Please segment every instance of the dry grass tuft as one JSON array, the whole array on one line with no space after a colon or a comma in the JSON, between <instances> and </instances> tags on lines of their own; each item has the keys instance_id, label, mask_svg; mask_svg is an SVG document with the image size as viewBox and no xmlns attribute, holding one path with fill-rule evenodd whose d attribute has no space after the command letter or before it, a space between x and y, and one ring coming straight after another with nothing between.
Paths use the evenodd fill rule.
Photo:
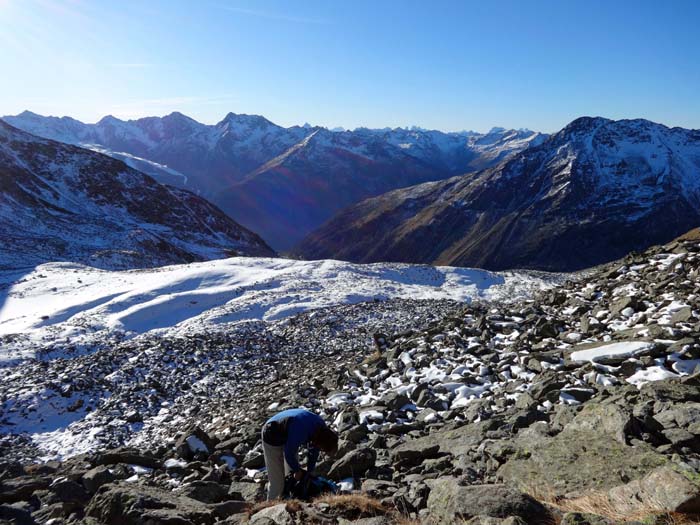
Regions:
<instances>
[{"instance_id":1,"label":"dry grass tuft","mask_svg":"<svg viewBox=\"0 0 700 525\"><path fill-rule=\"evenodd\" d=\"M248 515L251 516L256 513L265 509L271 507L281 504L285 504L288 512L293 514L298 512L302 510L302 502L298 500L294 499L279 499L277 500L265 501L259 502L251 506L248 511Z\"/></svg>"},{"instance_id":2,"label":"dry grass tuft","mask_svg":"<svg viewBox=\"0 0 700 525\"><path fill-rule=\"evenodd\" d=\"M535 488L531 487L524 491L534 498L543 503L564 512L575 512L593 514L615 522L626 522L637 521L657 525L700 525L700 515L691 515L676 513L670 513L663 511L659 505L652 501L636 502L632 508L628 500L616 499L614 495L606 491L594 491L579 497L569 499L554 495L554 492L547 488L539 487Z\"/></svg>"},{"instance_id":3,"label":"dry grass tuft","mask_svg":"<svg viewBox=\"0 0 700 525\"><path fill-rule=\"evenodd\" d=\"M693 515L674 513L667 513L656 516L655 524L660 525L700 525L700 515Z\"/></svg>"},{"instance_id":4,"label":"dry grass tuft","mask_svg":"<svg viewBox=\"0 0 700 525\"><path fill-rule=\"evenodd\" d=\"M313 502L327 504L331 510L358 517L368 517L383 516L389 514L389 509L383 506L381 502L366 495L362 494L350 494L348 495L326 495L318 498Z\"/></svg>"}]
</instances>

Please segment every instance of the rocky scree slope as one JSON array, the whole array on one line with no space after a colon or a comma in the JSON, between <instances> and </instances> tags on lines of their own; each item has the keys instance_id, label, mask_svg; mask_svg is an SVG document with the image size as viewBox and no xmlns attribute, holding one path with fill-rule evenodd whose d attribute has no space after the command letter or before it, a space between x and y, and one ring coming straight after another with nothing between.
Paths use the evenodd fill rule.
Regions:
<instances>
[{"instance_id":1,"label":"rocky scree slope","mask_svg":"<svg viewBox=\"0 0 700 525\"><path fill-rule=\"evenodd\" d=\"M240 255L273 256L274 252L256 235L233 221L215 206L187 191L166 186L110 157L73 146L36 137L0 121L0 237L3 247L0 257L0 269L31 267L46 261L74 261L105 268L126 268L155 266Z\"/></svg>"},{"instance_id":2,"label":"rocky scree slope","mask_svg":"<svg viewBox=\"0 0 700 525\"><path fill-rule=\"evenodd\" d=\"M29 112L3 118L12 125L39 136L94 149L120 159L163 182L191 190L217 205L237 221L258 233L276 249L288 249L340 210L363 199L395 189L491 166L513 153L541 142L546 136L527 130L494 129L486 135L470 132L450 133L418 129L391 129L375 130L360 128L353 131L333 132L321 127L281 127L260 116L230 113L217 125L205 125L179 113L127 121L108 116L94 124L86 124L70 118L45 117Z\"/></svg>"},{"instance_id":3,"label":"rocky scree slope","mask_svg":"<svg viewBox=\"0 0 700 525\"><path fill-rule=\"evenodd\" d=\"M638 253L526 301L433 308L434 318L414 311L428 326L375 333L373 349L366 344L347 355L342 343L327 354L292 352L269 362L270 368L258 368L259 360L246 370L257 377L256 388L213 399L207 385L194 382L190 404L164 408L163 425L152 428L151 439L135 441L128 447L32 466L6 462L0 470L3 513L21 513L25 520L103 523L303 523L393 523L407 517L427 523L524 523L607 524L666 515L691 521L700 511L700 231L694 231L670 244ZM333 422L341 437L339 454L320 463L319 471L343 482L345 491L361 491L381 504L359 497L306 504L292 503L245 511L246 506L262 497L264 473L258 433L265 418L281 408L305 406ZM330 310L293 318L287 328L292 339L315 332L317 314L327 323L323 335L335 334ZM193 349L185 354L193 363L208 361L205 341L181 341ZM178 355L169 344L131 356L155 353L166 361ZM374 303L343 308L351 320L363 317L352 314ZM115 416L129 406L124 397L114 405ZM151 382L156 401L164 385ZM400 308L422 303L405 301Z\"/></svg>"},{"instance_id":4,"label":"rocky scree slope","mask_svg":"<svg viewBox=\"0 0 700 525\"><path fill-rule=\"evenodd\" d=\"M576 120L538 146L526 149L496 166L476 173L398 190L362 202L343 211L305 239L295 251L307 258L337 258L356 262L397 261L471 266L489 269L526 268L555 271L580 270L624 256L628 252L668 241L700 224L700 131L670 128L644 120L613 120L584 117Z\"/></svg>"}]
</instances>

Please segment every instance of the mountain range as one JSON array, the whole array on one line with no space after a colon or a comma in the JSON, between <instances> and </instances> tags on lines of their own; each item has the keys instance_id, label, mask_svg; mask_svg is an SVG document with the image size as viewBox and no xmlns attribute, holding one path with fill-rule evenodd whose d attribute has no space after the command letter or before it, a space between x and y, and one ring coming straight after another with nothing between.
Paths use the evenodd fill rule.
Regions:
<instances>
[{"instance_id":1,"label":"mountain range","mask_svg":"<svg viewBox=\"0 0 700 525\"><path fill-rule=\"evenodd\" d=\"M188 191L167 186L111 157L75 146L36 137L0 121L0 244L0 269L32 267L46 261L64 261L79 262L102 268L140 268L242 255L272 256L274 252L261 238L238 224L212 204Z\"/></svg>"},{"instance_id":2,"label":"mountain range","mask_svg":"<svg viewBox=\"0 0 700 525\"><path fill-rule=\"evenodd\" d=\"M577 270L612 260L629 252L667 241L700 224L700 131L668 127L642 119L615 121L603 118L581 117L537 145L525 149L496 165L478 172L397 190L364 201L343 211L305 239L297 251L306 258L335 258L357 262L403 261L477 267L490 269L523 268L560 271Z\"/></svg>"},{"instance_id":3,"label":"mountain range","mask_svg":"<svg viewBox=\"0 0 700 525\"><path fill-rule=\"evenodd\" d=\"M396 189L424 182L438 180L492 166L527 147L541 143L547 135L526 130L507 130L497 127L485 134L470 132L447 133L416 128L374 129L359 128L352 131L332 131L321 127L305 126L281 127L260 116L229 113L222 121L214 125L202 124L180 113L125 121L107 115L95 124L86 124L69 117L45 117L26 111L18 115L3 117L6 122L35 135L95 150L117 158L162 182L190 190L209 200L238 222L259 234L275 249L288 250L339 211L364 199Z\"/></svg>"}]
</instances>

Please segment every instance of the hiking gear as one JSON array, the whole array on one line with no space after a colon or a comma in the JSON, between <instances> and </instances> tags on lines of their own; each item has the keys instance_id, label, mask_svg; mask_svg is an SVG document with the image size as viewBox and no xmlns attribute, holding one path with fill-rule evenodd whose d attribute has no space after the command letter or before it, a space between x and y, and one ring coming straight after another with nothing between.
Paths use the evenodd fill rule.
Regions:
<instances>
[{"instance_id":1,"label":"hiking gear","mask_svg":"<svg viewBox=\"0 0 700 525\"><path fill-rule=\"evenodd\" d=\"M323 494L336 494L340 491L338 485L326 478L307 475L301 480L297 481L292 473L284 479L284 498L289 499L298 499L304 501L308 501L317 497Z\"/></svg>"}]
</instances>

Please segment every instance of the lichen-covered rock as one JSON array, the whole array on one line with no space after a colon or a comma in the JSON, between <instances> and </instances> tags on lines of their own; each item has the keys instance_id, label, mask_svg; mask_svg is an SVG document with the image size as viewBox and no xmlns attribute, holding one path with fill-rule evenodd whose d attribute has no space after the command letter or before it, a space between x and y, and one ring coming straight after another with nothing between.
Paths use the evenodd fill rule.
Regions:
<instances>
[{"instance_id":1,"label":"lichen-covered rock","mask_svg":"<svg viewBox=\"0 0 700 525\"><path fill-rule=\"evenodd\" d=\"M367 471L375 466L377 454L372 448L365 447L350 451L332 465L328 473L328 476L335 479L341 479L349 477L359 477L365 474Z\"/></svg>"},{"instance_id":2,"label":"lichen-covered rock","mask_svg":"<svg viewBox=\"0 0 700 525\"><path fill-rule=\"evenodd\" d=\"M620 510L632 513L641 509L650 508L661 511L693 514L700 513L700 473L692 470L669 466L665 466L652 471L643 477L626 485L610 489L608 496Z\"/></svg>"},{"instance_id":3,"label":"lichen-covered rock","mask_svg":"<svg viewBox=\"0 0 700 525\"><path fill-rule=\"evenodd\" d=\"M85 510L86 515L97 519L109 525L151 525L171 523L188 523L206 525L214 523L216 516L214 509L199 501L164 490L153 487L120 484L114 485L110 484L102 486L92 499Z\"/></svg>"},{"instance_id":4,"label":"lichen-covered rock","mask_svg":"<svg viewBox=\"0 0 700 525\"><path fill-rule=\"evenodd\" d=\"M430 516L441 523L462 523L467 519L483 516L493 518L509 518L515 516L521 518L529 523L545 522L549 517L549 513L545 507L531 497L505 485L482 485L460 486L456 478L446 477L427 481L430 488L430 495L428 499L427 506Z\"/></svg>"}]
</instances>

